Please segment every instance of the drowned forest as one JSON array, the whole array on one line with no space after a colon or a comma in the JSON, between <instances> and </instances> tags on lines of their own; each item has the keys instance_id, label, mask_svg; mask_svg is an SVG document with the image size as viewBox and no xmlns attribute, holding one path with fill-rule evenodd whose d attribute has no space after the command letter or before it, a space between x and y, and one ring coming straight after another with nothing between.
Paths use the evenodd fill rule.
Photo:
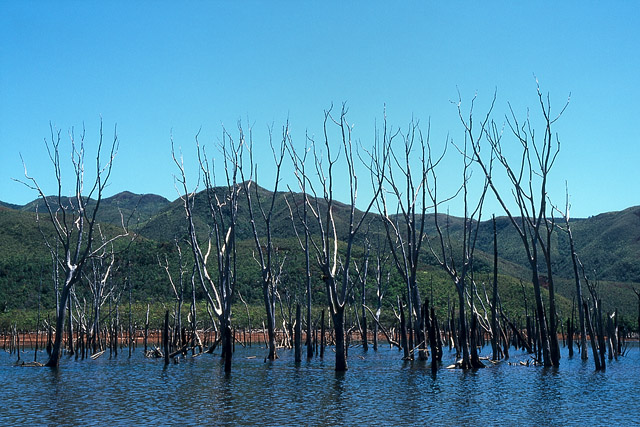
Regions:
<instances>
[{"instance_id":1,"label":"drowned forest","mask_svg":"<svg viewBox=\"0 0 640 427\"><path fill-rule=\"evenodd\" d=\"M562 367L561 347L568 346L569 356L589 360L595 370L605 370L610 360L623 357L640 330L640 206L579 220L570 217L569 189L564 200L552 200L548 194L549 179L558 179L562 171L551 174L556 158L562 155L560 137L552 129L567 105L552 109L550 98L539 87L535 118L512 111L505 117L493 117L494 100L487 112L473 111L473 100L456 106L464 140L433 141L428 126L413 120L404 128L381 122L373 142L353 138L346 104L325 110L322 136L294 142L288 123L259 136L250 127L222 128L220 139L209 147L196 136L197 162L185 163L177 145L170 141L178 199L171 201L156 195L124 192L105 197L119 145L117 131L90 135L70 133L69 141L54 127L45 142L52 170L31 172L25 164L25 176L15 178L38 198L23 207L0 202L0 340L19 365L59 367L61 358L127 357L137 350L165 365L186 357L219 357L225 372L232 372L235 346L263 345L265 361L277 361L282 348L294 348L296 361L332 357L336 372L348 371L350 346L374 352L384 344L398 349L398 361L425 361L433 372L444 369L478 370L509 359L509 351L522 348L529 355L526 366ZM444 155L458 157L460 173L455 192L442 190L441 161ZM268 145L272 158L254 158L254 147ZM57 194L44 194L40 182L56 180ZM489 197L502 209L489 215L483 207ZM85 138L99 141L95 152L85 151ZM258 171L269 169L275 179L262 183ZM463 216L449 215L448 205L462 206ZM443 364L443 352L455 353L455 364ZM93 180L85 182L85 169L92 169ZM61 171L71 172L74 180L63 180ZM35 351L26 361L25 346Z\"/></svg>"}]
</instances>

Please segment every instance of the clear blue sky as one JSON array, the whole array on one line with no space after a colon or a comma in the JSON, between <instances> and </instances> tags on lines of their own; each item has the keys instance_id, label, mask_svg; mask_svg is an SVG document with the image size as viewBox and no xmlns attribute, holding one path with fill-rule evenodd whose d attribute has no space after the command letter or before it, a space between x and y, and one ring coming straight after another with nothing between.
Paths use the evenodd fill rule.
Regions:
<instances>
[{"instance_id":1,"label":"clear blue sky","mask_svg":"<svg viewBox=\"0 0 640 427\"><path fill-rule=\"evenodd\" d=\"M260 184L272 189L271 164L265 144L268 126L273 125L276 134L288 117L295 143L303 145L305 132L321 138L323 109L346 101L355 138L369 147L385 107L390 125L404 127L413 116L424 125L431 119L431 143L440 148L448 135L460 142L463 137L455 105L459 89L463 102L478 94L477 119L481 116L496 89L498 96L494 118L502 123L507 102L511 102L521 118L527 106L537 113L534 73L558 110L571 92L571 103L556 128L563 146L552 176L551 196L563 205L565 182L569 183L573 217L584 217L640 204L640 142L635 125L640 115L640 2L406 2L396 6L388 2L57 2L4 0L0 6L0 200L23 205L37 195L12 179L24 177L20 155L47 192L53 192L53 173L43 146L51 123L63 133L63 156L68 152L68 129L86 127L87 167L90 171L101 116L108 141L116 124L120 143L108 196L124 190L160 194L174 201L176 197L170 148L170 134L184 152L186 167L195 172L194 136L201 128L200 139L213 152L223 124L235 134L237 120L252 124L262 172ZM445 189L459 181L459 158L450 150L439 176ZM460 203L452 202L451 213L460 214ZM492 201L486 210L501 213ZM289 172L284 183L293 183Z\"/></svg>"}]
</instances>

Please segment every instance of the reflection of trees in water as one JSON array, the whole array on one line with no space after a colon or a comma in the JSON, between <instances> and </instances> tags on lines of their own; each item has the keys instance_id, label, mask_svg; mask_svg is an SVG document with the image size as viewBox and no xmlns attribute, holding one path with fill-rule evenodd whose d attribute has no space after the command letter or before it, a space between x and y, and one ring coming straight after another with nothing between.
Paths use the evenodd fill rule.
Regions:
<instances>
[{"instance_id":1,"label":"reflection of trees in water","mask_svg":"<svg viewBox=\"0 0 640 427\"><path fill-rule=\"evenodd\" d=\"M524 352L513 352L510 362L501 362L478 372L441 369L434 378L428 363L398 363L398 350L382 346L377 353L365 352L359 347L350 348L350 370L346 373L335 373L331 359L323 361L316 359L295 365L293 350L282 350L278 362L264 363L264 347L238 348L234 357L235 368L230 375L225 375L223 366L216 355L181 358L179 364L163 369L162 361L145 359L137 352L131 359L121 358L76 361L63 357L61 370L11 367L11 355L0 352L0 381L11 386L0 388L0 400L6 409L0 413L0 421L7 425L28 424L49 424L62 425L119 424L299 425L423 425L427 422L438 425L493 425L497 424L556 425L568 423L601 424L603 410L607 411L607 421L613 425L628 424L634 420L638 368L640 364L640 352L635 348L624 357L607 365L607 372L594 373L592 363L566 357L567 349L563 349L564 362L561 369L519 366L519 361L530 357ZM444 352L444 363L450 363L455 354ZM487 345L481 352L488 355L492 349Z\"/></svg>"}]
</instances>

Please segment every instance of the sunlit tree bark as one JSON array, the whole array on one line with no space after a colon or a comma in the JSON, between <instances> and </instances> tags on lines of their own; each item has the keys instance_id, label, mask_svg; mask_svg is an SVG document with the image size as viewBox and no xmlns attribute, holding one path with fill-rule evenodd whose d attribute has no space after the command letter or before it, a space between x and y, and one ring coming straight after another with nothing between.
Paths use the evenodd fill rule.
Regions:
<instances>
[{"instance_id":1,"label":"sunlit tree bark","mask_svg":"<svg viewBox=\"0 0 640 427\"><path fill-rule=\"evenodd\" d=\"M485 138L490 148L490 157L486 160L481 149L483 145L480 139L473 142L472 147L474 160L481 168L493 193L506 214L521 240L531 269L531 278L534 290L538 328L541 340L543 362L544 366L559 366L559 352L552 342L556 340L556 319L553 283L549 284L549 295L551 314L547 316L542 297L542 282L539 272L540 265L544 263L545 267L551 261L548 235L543 232L543 227L547 227L549 211L547 188L549 174L559 152L559 141L557 136L552 133L551 127L563 113L567 105L562 108L557 116L552 117L549 97L544 98L538 85L537 92L544 123L541 142L528 115L522 124L510 107L510 115L505 118L507 126L521 148L519 160L515 162L509 159L503 149L502 128L492 121ZM493 160L496 160L506 175L511 188L507 191L499 188L494 176ZM459 101L458 109L461 122L467 130L472 126L473 118L471 112L465 120ZM506 198L506 194L512 194L515 205L511 205ZM495 94L487 116L487 120L491 114L495 101Z\"/></svg>"},{"instance_id":2,"label":"sunlit tree bark","mask_svg":"<svg viewBox=\"0 0 640 427\"><path fill-rule=\"evenodd\" d=\"M269 137L269 143L273 153L275 168L275 180L273 192L268 200L263 201L258 186L258 169L253 160L253 142L250 131L249 146L245 146L249 153L250 176L246 178L242 166L240 170L243 182L242 186L247 202L251 228L255 245L255 257L259 265L261 273L262 290L267 320L268 344L268 359L273 360L277 359L276 348L276 336L275 332L277 287L279 278L276 254L277 249L274 245L272 237L272 221L280 177L281 168L286 151L286 147L289 136L289 128L287 123L283 129L281 141L277 152L273 145L271 130ZM260 220L264 224L265 234L261 237L258 231L254 209L254 198L256 202Z\"/></svg>"},{"instance_id":3,"label":"sunlit tree bark","mask_svg":"<svg viewBox=\"0 0 640 427\"><path fill-rule=\"evenodd\" d=\"M241 187L237 182L243 138L242 134L237 142L233 140L230 134L223 128L222 140L219 146L224 165L225 186L215 187L215 177L205 151L199 144L197 135L196 142L198 153L199 167L205 187L206 202L209 214L209 228L206 232L207 237L203 243L198 236L194 220L194 206L197 198L195 190L189 190L187 183L183 161L176 156L172 139L172 155L179 172L176 180L180 187L181 198L186 215L189 244L193 253L197 280L202 288L209 306L217 317L221 329L222 356L225 372L231 372L233 340L231 328L231 306L236 277L236 231L239 191ZM210 274L208 263L213 250L216 274Z\"/></svg>"},{"instance_id":4,"label":"sunlit tree bark","mask_svg":"<svg viewBox=\"0 0 640 427\"><path fill-rule=\"evenodd\" d=\"M308 173L303 174L302 180L306 181L315 197L306 199L311 215L308 222L303 225L311 247L316 256L316 262L321 271L327 295L334 331L336 358L335 371L347 371L345 339L345 307L351 281L350 276L353 249L355 238L377 196L377 192L364 210L359 213L356 209L358 180L356 175L351 134L352 130L346 119L347 109L343 106L337 119L332 116L331 109L325 112L324 123L324 156L318 151L318 147L314 146L315 167L322 197L317 197L317 193L309 178ZM335 201L334 196L335 168L341 153L345 164L340 166L346 171L350 197L347 206L349 213L344 255L339 258L338 251L338 235L334 218ZM334 156L330 139L330 124L337 125L340 141L340 148ZM319 237L311 233L311 221L320 230ZM298 168L298 174L303 173Z\"/></svg>"},{"instance_id":5,"label":"sunlit tree bark","mask_svg":"<svg viewBox=\"0 0 640 427\"><path fill-rule=\"evenodd\" d=\"M295 203L295 213L288 198L285 198L289 210L293 228L305 258L305 283L306 305L306 322L307 326L306 337L307 359L312 359L314 351L312 337L311 305L312 301L310 248L310 235L306 230L308 223L308 215L309 205L307 201L307 191L308 177L306 171L306 162L309 151L309 138L305 136L305 145L303 154L296 151L290 140L286 147L289 152L290 157L294 166L294 174L298 182L302 200L298 201L289 187L289 193L292 199ZM305 228L304 238L301 238L297 226L296 226L298 220Z\"/></svg>"},{"instance_id":6,"label":"sunlit tree bark","mask_svg":"<svg viewBox=\"0 0 640 427\"><path fill-rule=\"evenodd\" d=\"M118 139L115 132L109 151L108 161L102 163L101 158L103 143L102 123L101 122L97 147L95 178L89 188L85 188L85 150L84 145L85 135L84 128L77 142L72 128L70 133L72 170L74 179L71 197L64 197L63 192L63 163L60 157L60 131L55 131L51 126L51 142L44 141L54 170L57 187L56 196L47 197L36 180L29 175L25 165L25 185L37 192L44 206L55 232L55 252L52 242L46 241L47 246L55 256L55 263L60 269L64 278L56 314L56 332L51 354L46 364L50 367L58 367L62 349L62 341L68 303L74 287L81 280L86 261L104 255L103 249L109 246L114 240L127 234L123 223L123 232L99 242L94 236L98 227L97 216L100 208L104 190L109 181L113 162L118 146Z\"/></svg>"},{"instance_id":7,"label":"sunlit tree bark","mask_svg":"<svg viewBox=\"0 0 640 427\"><path fill-rule=\"evenodd\" d=\"M430 207L427 202L427 180L430 170L440 159L432 160L428 133L425 139L417 122L411 121L405 134L400 129L393 131L387 128L386 118L382 132L382 141L377 142L373 150L374 166L372 170L375 185L379 188L380 197L377 201L378 210L382 218L390 250L396 269L402 278L406 288L406 297L409 317L408 321L415 336L415 342L419 347L419 359L426 359L427 355L421 308L422 303L417 283L417 275L422 247L425 237L426 214ZM412 169L416 154L420 159L418 172ZM398 139L402 139L398 149L393 141Z\"/></svg>"},{"instance_id":8,"label":"sunlit tree bark","mask_svg":"<svg viewBox=\"0 0 640 427\"><path fill-rule=\"evenodd\" d=\"M576 284L576 297L580 307L583 300L581 279L579 271L579 260L576 251L572 232L569 220L570 218L570 207L568 191L566 193L566 203L564 213L557 209L564 219L565 225L563 229L567 234L569 240L575 284ZM588 352L586 343L587 339L584 310L581 308L579 310L580 343L581 359L585 361L588 357Z\"/></svg>"},{"instance_id":9,"label":"sunlit tree bark","mask_svg":"<svg viewBox=\"0 0 640 427\"><path fill-rule=\"evenodd\" d=\"M474 134L474 130L470 125L466 128L464 145L458 148L463 160L463 171L461 192L464 210L462 237L460 255L455 255L456 249L452 244L449 229L449 215L446 213L446 223L444 232L440 223L439 207L443 204L438 194L437 176L434 167L429 168L432 179L427 184L434 211L434 221L437 245L430 243L431 250L438 263L449 276L454 283L458 296L459 314L458 339L462 352L462 369L475 369L484 367L477 354L477 346L473 345L474 337L470 336L466 317L467 294L469 294L472 327L477 320L473 299L475 293L472 272L474 254L484 201L488 187L486 179L476 203L470 202L469 185L471 174L470 168L473 160L469 153L469 147L484 135L487 121L481 123L478 133ZM475 332L475 328L471 327L471 336Z\"/></svg>"}]
</instances>

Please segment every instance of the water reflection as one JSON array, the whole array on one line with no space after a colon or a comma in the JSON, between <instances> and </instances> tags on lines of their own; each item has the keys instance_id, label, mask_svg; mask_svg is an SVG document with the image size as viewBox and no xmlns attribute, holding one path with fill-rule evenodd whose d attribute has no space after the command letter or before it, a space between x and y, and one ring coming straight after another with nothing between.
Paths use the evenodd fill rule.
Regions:
<instances>
[{"instance_id":1,"label":"water reflection","mask_svg":"<svg viewBox=\"0 0 640 427\"><path fill-rule=\"evenodd\" d=\"M292 352L282 350L278 361L264 362L265 348L237 349L231 374L225 374L218 356L188 357L165 369L162 360L149 360L136 353L131 357L78 361L63 359L60 369L14 367L8 353L0 353L0 405L0 422L4 425L26 424L79 425L111 423L117 425L134 424L293 425L421 425L431 423L442 425L562 425L574 423L600 424L605 412L608 424L627 424L635 421L636 394L640 386L640 352L636 348L619 360L608 363L606 372L594 372L592 360L585 362L578 357L563 359L559 369L521 366L517 363L529 357L523 354L512 354L512 358L478 371L465 372L440 368L434 376L429 363L400 361L401 353L387 348L365 353L358 348L350 348L349 371L341 373L334 372L332 358L311 360L296 364ZM453 355L445 353L444 367L453 360Z\"/></svg>"}]
</instances>

